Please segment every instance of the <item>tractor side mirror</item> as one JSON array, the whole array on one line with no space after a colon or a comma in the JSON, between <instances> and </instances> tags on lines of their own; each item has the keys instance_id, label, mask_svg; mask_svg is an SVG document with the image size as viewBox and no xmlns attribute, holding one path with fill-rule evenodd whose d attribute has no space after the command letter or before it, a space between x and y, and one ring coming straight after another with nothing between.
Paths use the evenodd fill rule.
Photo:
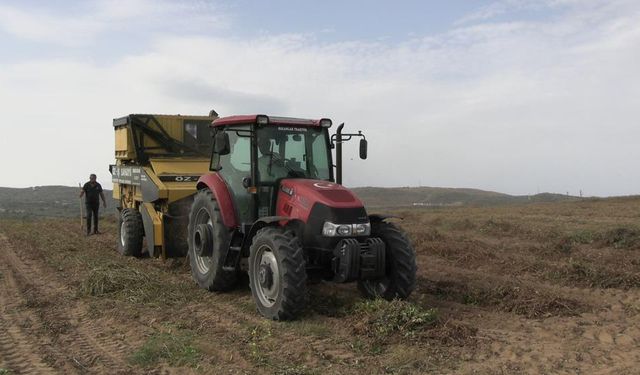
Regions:
<instances>
[{"instance_id":1,"label":"tractor side mirror","mask_svg":"<svg viewBox=\"0 0 640 375\"><path fill-rule=\"evenodd\" d=\"M217 132L215 136L214 143L214 152L219 155L226 155L230 153L230 145L229 136L226 132L222 131L223 132Z\"/></svg>"},{"instance_id":2,"label":"tractor side mirror","mask_svg":"<svg viewBox=\"0 0 640 375\"><path fill-rule=\"evenodd\" d=\"M367 158L367 144L368 146L367 140L363 138L363 139L360 140L359 148L359 152L360 158L364 160L365 159Z\"/></svg>"}]
</instances>

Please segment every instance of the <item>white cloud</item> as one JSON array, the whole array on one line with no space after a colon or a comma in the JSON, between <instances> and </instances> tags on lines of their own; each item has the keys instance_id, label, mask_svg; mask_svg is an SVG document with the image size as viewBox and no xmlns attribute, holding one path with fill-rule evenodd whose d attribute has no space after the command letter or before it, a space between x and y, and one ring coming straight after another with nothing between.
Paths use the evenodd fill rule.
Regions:
<instances>
[{"instance_id":1,"label":"white cloud","mask_svg":"<svg viewBox=\"0 0 640 375\"><path fill-rule=\"evenodd\" d=\"M106 166L113 160L111 118L134 112L205 113L213 107L222 115L257 112L306 117L333 117L335 124L346 120L348 130L364 130L370 143L370 158L365 163L357 159L357 144L346 146L345 182L349 185L431 185L482 188L522 194L543 190L606 195L639 193L640 178L635 171L640 155L636 140L640 138L638 97L640 93L640 73L636 67L640 57L640 16L637 8L625 1L601 6L562 3L567 10L543 21L467 23L446 33L398 44L346 42L322 43L309 36L280 35L250 39L176 36L161 36L143 52L123 58L107 66L69 60L41 61L0 66L0 102L9 104L3 116L11 136L2 140L1 160L21 154L20 162L10 164L0 180L0 186L74 183L96 168L107 181ZM39 154L24 154L25 143ZM6 176L20 176L16 184Z\"/></svg>"},{"instance_id":2,"label":"white cloud","mask_svg":"<svg viewBox=\"0 0 640 375\"><path fill-rule=\"evenodd\" d=\"M201 1L197 2L161 0L99 0L85 3L63 11L55 8L33 7L23 8L7 5L0 5L0 30L22 39L68 47L87 45L95 41L97 37L111 34L115 38L127 32L134 33L145 31L190 33L195 30L220 30L229 26L228 17L211 2Z\"/></svg>"},{"instance_id":3,"label":"white cloud","mask_svg":"<svg viewBox=\"0 0 640 375\"><path fill-rule=\"evenodd\" d=\"M484 6L473 12L468 14L456 21L456 25L460 26L466 24L479 21L484 21L506 13L508 9L508 3L502 2L494 2Z\"/></svg>"},{"instance_id":4,"label":"white cloud","mask_svg":"<svg viewBox=\"0 0 640 375\"><path fill-rule=\"evenodd\" d=\"M104 29L104 24L99 20L92 17L82 18L75 18L59 17L36 10L25 10L13 7L0 5L0 28L6 32L21 38L37 41L67 45L73 45L86 43Z\"/></svg>"}]
</instances>

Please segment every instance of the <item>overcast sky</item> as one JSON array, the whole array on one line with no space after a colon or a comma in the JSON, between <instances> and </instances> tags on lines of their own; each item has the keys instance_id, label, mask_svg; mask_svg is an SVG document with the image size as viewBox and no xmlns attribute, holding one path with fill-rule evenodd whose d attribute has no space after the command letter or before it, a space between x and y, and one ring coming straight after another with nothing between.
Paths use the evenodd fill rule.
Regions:
<instances>
[{"instance_id":1,"label":"overcast sky","mask_svg":"<svg viewBox=\"0 0 640 375\"><path fill-rule=\"evenodd\" d=\"M418 186L470 187L516 194L551 192L607 196L640 194L640 0L372 1L294 0L258 1L240 0L184 1L119 0L89 1L0 1L0 102L2 135L0 139L0 186L76 185L94 171L105 187L111 187L108 165L113 162L113 118L132 113L206 114L212 107L221 115L256 113L316 118L328 117L354 131L363 130L369 141L369 160L357 159L357 142L346 145L345 186Z\"/></svg>"}]
</instances>

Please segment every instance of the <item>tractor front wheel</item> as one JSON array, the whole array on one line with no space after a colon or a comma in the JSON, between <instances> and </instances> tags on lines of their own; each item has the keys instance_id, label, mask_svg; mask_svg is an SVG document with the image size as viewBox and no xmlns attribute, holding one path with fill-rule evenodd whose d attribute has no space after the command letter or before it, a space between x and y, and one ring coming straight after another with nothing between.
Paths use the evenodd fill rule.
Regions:
<instances>
[{"instance_id":1,"label":"tractor front wheel","mask_svg":"<svg viewBox=\"0 0 640 375\"><path fill-rule=\"evenodd\" d=\"M383 278L372 280L358 280L358 288L363 296L372 299L381 297L387 300L391 300L396 298L405 299L409 296L415 287L416 279L416 259L414 250L405 234L396 226L391 223L380 222L376 223L372 223L372 236L381 238L385 244L386 252L386 274Z\"/></svg>"},{"instance_id":2,"label":"tractor front wheel","mask_svg":"<svg viewBox=\"0 0 640 375\"><path fill-rule=\"evenodd\" d=\"M307 278L302 246L294 235L292 231L277 227L265 227L257 232L254 238L250 249L249 268L250 288L258 310L265 317L275 320L290 320L295 318L306 305L307 294L306 283Z\"/></svg>"},{"instance_id":3,"label":"tractor front wheel","mask_svg":"<svg viewBox=\"0 0 640 375\"><path fill-rule=\"evenodd\" d=\"M131 208L123 208L120 213L118 223L118 252L122 255L140 257L142 254L142 248L144 231L141 214L138 210Z\"/></svg>"},{"instance_id":4,"label":"tractor front wheel","mask_svg":"<svg viewBox=\"0 0 640 375\"><path fill-rule=\"evenodd\" d=\"M199 286L210 291L225 291L231 289L236 284L237 272L223 269L225 256L230 245L230 235L229 231L222 221L222 217L217 204L210 190L206 189L196 192L189 216L188 233L188 254L192 276Z\"/></svg>"}]
</instances>

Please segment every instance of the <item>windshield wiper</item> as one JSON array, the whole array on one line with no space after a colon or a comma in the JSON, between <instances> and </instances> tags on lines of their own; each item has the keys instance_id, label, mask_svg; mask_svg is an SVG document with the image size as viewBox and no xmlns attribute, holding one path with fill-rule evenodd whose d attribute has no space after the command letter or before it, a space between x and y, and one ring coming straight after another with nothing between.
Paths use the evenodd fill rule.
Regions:
<instances>
[{"instance_id":1,"label":"windshield wiper","mask_svg":"<svg viewBox=\"0 0 640 375\"><path fill-rule=\"evenodd\" d=\"M275 161L279 161L281 162L283 167L288 171L287 175L292 174L294 175L291 177L307 177L307 175L305 171L304 170L300 171L296 170L291 167L287 165L286 160L279 157L280 156L276 157L274 155L275 153L271 151L270 150L269 162L267 172L271 177L272 173L272 167L274 160L274 156L278 160Z\"/></svg>"}]
</instances>

